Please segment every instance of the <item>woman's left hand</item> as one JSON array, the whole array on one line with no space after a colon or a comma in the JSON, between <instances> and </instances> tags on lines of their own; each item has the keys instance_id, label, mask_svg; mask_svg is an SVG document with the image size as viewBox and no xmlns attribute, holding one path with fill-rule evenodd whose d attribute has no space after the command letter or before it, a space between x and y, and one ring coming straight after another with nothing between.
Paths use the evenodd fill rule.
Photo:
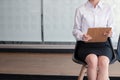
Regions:
<instances>
[{"instance_id":1,"label":"woman's left hand","mask_svg":"<svg viewBox=\"0 0 120 80\"><path fill-rule=\"evenodd\" d=\"M111 37L113 32L112 31L112 30L108 31L107 33L107 30L104 34L104 36Z\"/></svg>"}]
</instances>

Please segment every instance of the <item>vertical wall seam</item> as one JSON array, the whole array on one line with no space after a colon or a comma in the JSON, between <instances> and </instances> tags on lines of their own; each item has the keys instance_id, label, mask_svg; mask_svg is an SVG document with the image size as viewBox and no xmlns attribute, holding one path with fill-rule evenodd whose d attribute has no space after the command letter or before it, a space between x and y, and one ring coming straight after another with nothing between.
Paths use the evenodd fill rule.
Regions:
<instances>
[{"instance_id":1,"label":"vertical wall seam","mask_svg":"<svg viewBox=\"0 0 120 80\"><path fill-rule=\"evenodd\" d=\"M43 18L43 0L41 0L41 33L42 43L44 43L44 31Z\"/></svg>"}]
</instances>

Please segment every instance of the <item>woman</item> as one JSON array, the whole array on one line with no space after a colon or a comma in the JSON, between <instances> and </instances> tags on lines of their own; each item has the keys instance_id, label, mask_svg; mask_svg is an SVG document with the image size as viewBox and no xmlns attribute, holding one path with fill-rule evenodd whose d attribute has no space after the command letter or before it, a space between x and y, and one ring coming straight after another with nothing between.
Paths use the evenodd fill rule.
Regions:
<instances>
[{"instance_id":1,"label":"woman","mask_svg":"<svg viewBox=\"0 0 120 80\"><path fill-rule=\"evenodd\" d=\"M109 72L108 74L109 64L112 57L112 52L110 48L110 46L108 42L96 43L86 43L86 41L88 41L93 38L90 35L86 34L88 29L88 28L93 27L113 27L113 21L111 8L106 4L105 4L100 0L88 0L85 4L76 9L75 20L73 31L73 34L75 37L80 43L78 53L79 53L78 56L81 60L87 63L88 67L87 71L88 79L91 80L108 80L108 78ZM104 33L105 36L111 37L113 28L110 32Z\"/></svg>"}]
</instances>

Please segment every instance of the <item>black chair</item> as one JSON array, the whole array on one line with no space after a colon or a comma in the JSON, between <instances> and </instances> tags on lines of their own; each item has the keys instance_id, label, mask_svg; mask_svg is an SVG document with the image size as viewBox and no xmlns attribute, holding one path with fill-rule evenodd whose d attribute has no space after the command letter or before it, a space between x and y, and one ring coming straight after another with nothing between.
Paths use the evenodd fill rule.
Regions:
<instances>
[{"instance_id":1,"label":"black chair","mask_svg":"<svg viewBox=\"0 0 120 80\"><path fill-rule=\"evenodd\" d=\"M117 47L117 53L116 51L117 55L117 59L120 63L120 35L119 35Z\"/></svg>"},{"instance_id":2,"label":"black chair","mask_svg":"<svg viewBox=\"0 0 120 80\"><path fill-rule=\"evenodd\" d=\"M83 80L85 74L87 69L87 64L83 62L79 59L77 55L78 53L77 52L79 43L80 45L79 41L77 41L75 46L75 50L74 51L72 60L76 63L81 64L82 64L82 69L81 67L80 73L78 79L79 80ZM113 48L112 43L110 38L108 38L108 41L110 44L111 49L113 53L112 61L109 63L111 64L115 62L116 60L116 54Z\"/></svg>"}]
</instances>

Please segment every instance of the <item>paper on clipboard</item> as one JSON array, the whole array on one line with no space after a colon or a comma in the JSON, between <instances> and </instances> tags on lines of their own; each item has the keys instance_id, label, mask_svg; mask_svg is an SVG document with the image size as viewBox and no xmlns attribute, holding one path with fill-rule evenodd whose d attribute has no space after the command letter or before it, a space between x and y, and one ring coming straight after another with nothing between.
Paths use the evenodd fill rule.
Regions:
<instances>
[{"instance_id":1,"label":"paper on clipboard","mask_svg":"<svg viewBox=\"0 0 120 80\"><path fill-rule=\"evenodd\" d=\"M108 32L112 29L109 27L105 28L102 27L98 28L88 28L88 30L87 34L91 36L93 38L90 40L86 42L103 42L107 41L107 39L108 37L103 34L106 32Z\"/></svg>"}]
</instances>

